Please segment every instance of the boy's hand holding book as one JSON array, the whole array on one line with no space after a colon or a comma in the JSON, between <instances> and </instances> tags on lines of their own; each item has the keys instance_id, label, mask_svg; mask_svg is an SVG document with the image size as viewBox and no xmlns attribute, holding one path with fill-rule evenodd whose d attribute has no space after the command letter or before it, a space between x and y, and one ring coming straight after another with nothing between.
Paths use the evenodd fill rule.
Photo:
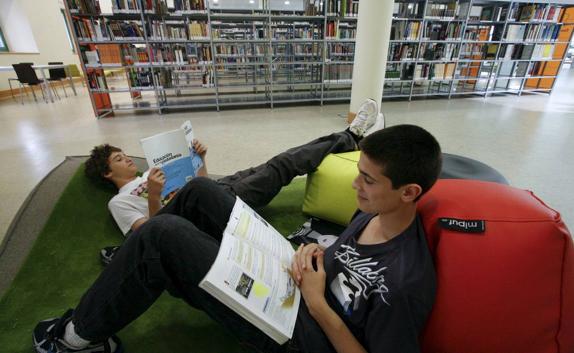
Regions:
<instances>
[{"instance_id":1,"label":"boy's hand holding book","mask_svg":"<svg viewBox=\"0 0 574 353\"><path fill-rule=\"evenodd\" d=\"M164 172L159 168L155 167L150 169L147 181L148 183L148 194L150 198L157 197L158 200L161 199L161 193L163 189L165 182L165 177Z\"/></svg>"}]
</instances>

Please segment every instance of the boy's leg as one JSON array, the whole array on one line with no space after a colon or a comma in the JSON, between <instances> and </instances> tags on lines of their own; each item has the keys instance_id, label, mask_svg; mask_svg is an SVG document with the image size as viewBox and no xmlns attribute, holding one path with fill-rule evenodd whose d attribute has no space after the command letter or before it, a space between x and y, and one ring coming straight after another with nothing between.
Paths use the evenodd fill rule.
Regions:
<instances>
[{"instance_id":1,"label":"boy's leg","mask_svg":"<svg viewBox=\"0 0 574 353\"><path fill-rule=\"evenodd\" d=\"M166 289L172 294L183 299L192 306L204 311L211 317L236 335L242 343L265 352L281 351L286 348L280 346L259 330L197 286L208 271L215 260L219 247L219 242L211 236L201 231L190 222L178 216L165 214L152 218L127 239L114 260L104 271L82 298L73 315L74 331L81 337L90 341L100 341L114 334L145 312Z\"/></svg>"},{"instance_id":2,"label":"boy's leg","mask_svg":"<svg viewBox=\"0 0 574 353\"><path fill-rule=\"evenodd\" d=\"M158 214L170 214L180 216L192 222L200 230L210 235L216 239L221 240L222 235L227 223L235 202L235 197L227 190L216 182L208 178L202 177L197 177L188 182L174 197L169 203L158 212Z\"/></svg>"},{"instance_id":3,"label":"boy's leg","mask_svg":"<svg viewBox=\"0 0 574 353\"><path fill-rule=\"evenodd\" d=\"M274 157L267 162L254 168L247 169L230 176L223 178L217 181L254 208L261 207L269 203L285 185L289 184L294 177L314 171L328 154L346 152L356 150L357 145L352 135L347 130L322 137L300 146L292 148Z\"/></svg>"}]
</instances>

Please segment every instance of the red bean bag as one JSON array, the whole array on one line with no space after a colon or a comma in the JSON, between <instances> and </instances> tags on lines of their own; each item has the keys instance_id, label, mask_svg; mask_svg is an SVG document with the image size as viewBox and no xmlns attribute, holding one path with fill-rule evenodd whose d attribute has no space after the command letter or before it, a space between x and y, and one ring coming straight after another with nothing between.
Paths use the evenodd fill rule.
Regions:
<instances>
[{"instance_id":1,"label":"red bean bag","mask_svg":"<svg viewBox=\"0 0 574 353\"><path fill-rule=\"evenodd\" d=\"M473 180L439 180L430 192L421 199L419 206L429 245L435 261L437 277L437 293L434 308L420 339L423 353L574 353L574 249L572 239L558 212L548 207L531 192L500 184Z\"/></svg>"}]
</instances>

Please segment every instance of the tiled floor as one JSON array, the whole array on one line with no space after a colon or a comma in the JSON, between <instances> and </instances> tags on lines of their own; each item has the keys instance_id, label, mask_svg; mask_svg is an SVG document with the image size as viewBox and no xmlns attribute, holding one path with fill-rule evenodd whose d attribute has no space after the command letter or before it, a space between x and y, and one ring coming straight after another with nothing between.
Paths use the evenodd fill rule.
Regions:
<instances>
[{"instance_id":1,"label":"tiled floor","mask_svg":"<svg viewBox=\"0 0 574 353\"><path fill-rule=\"evenodd\" d=\"M97 120L93 117L89 100L84 90L78 96L64 99L53 104L27 102L23 106L12 100L0 103L0 195L2 207L0 214L0 242L23 200L38 182L67 155L86 155L94 145L106 142L121 146L129 154L142 156L139 138L178 127L184 120L191 119L197 137L209 146L208 167L212 174L225 174L261 162L287 148L307 141L320 135L344 129L348 104L323 106L283 107L273 109L258 109L197 112L180 112L161 115L151 114L125 114L114 118ZM417 124L431 131L441 143L444 151L477 159L494 167L509 179L512 185L532 190L550 205L561 212L567 224L574 229L574 185L572 177L574 171L574 70L566 70L562 75L552 96L533 95L443 100L396 101L383 103L383 109L388 125L407 123Z\"/></svg>"}]
</instances>

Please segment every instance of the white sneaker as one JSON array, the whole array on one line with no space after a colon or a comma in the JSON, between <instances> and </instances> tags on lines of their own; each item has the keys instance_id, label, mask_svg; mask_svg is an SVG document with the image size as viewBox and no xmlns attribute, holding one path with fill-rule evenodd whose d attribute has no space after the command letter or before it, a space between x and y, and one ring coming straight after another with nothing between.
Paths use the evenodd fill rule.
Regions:
<instances>
[{"instance_id":1,"label":"white sneaker","mask_svg":"<svg viewBox=\"0 0 574 353\"><path fill-rule=\"evenodd\" d=\"M382 112L380 112L377 117L375 122L371 128L369 129L364 133L363 137L365 137L375 132L384 128L385 126L385 120L384 116Z\"/></svg>"},{"instance_id":2,"label":"white sneaker","mask_svg":"<svg viewBox=\"0 0 574 353\"><path fill-rule=\"evenodd\" d=\"M354 119L351 123L349 127L350 131L361 138L375 123L379 112L378 105L373 99L368 99L361 104L356 115Z\"/></svg>"}]
</instances>

